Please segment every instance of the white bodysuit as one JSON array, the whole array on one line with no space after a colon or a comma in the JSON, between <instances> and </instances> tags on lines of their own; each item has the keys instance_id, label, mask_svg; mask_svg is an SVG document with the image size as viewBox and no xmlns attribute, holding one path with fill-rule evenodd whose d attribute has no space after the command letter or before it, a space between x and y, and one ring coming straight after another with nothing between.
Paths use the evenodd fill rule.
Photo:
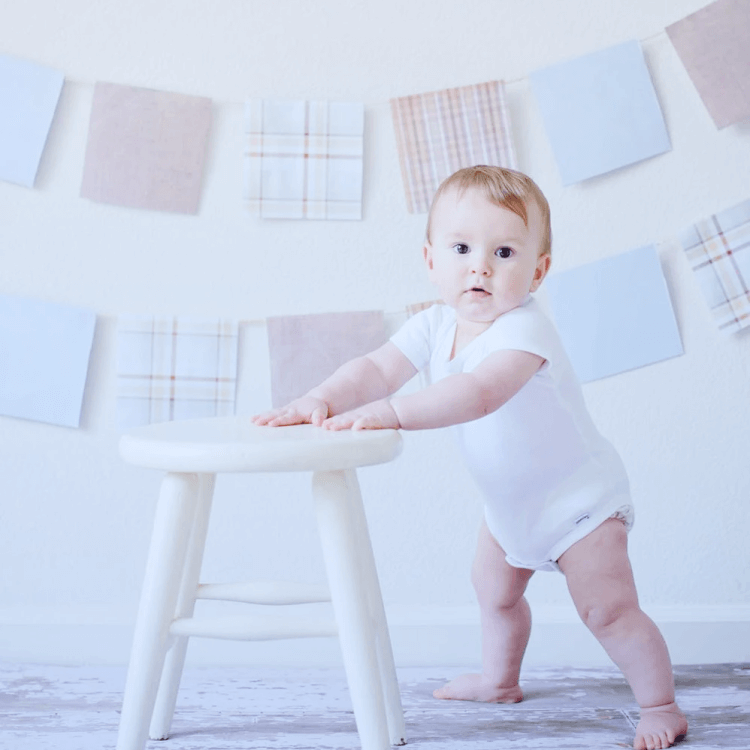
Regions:
<instances>
[{"instance_id":1,"label":"white bodysuit","mask_svg":"<svg viewBox=\"0 0 750 750\"><path fill-rule=\"evenodd\" d=\"M436 305L412 317L391 339L419 371L427 369L431 383L454 374L473 371L489 354L499 350L522 350L547 360L521 390L496 411L481 418L455 426L464 457L485 498L485 517L490 531L505 551L510 565L537 570L559 570L557 560L569 548L613 515L621 518L629 529L634 523L627 473L616 450L596 429L585 406L581 389L554 326L530 294L522 305L500 316L490 327L450 359L456 328L456 312L446 305Z\"/></svg>"}]
</instances>

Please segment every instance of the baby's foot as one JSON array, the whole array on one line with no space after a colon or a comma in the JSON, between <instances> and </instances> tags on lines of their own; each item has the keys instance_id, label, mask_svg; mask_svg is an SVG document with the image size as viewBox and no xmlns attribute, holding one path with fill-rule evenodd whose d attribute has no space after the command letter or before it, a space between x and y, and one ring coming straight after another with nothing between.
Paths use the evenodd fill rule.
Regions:
<instances>
[{"instance_id":1,"label":"baby's foot","mask_svg":"<svg viewBox=\"0 0 750 750\"><path fill-rule=\"evenodd\" d=\"M641 718L636 730L634 745L635 750L662 750L671 746L686 735L688 727L686 718L675 702L661 706L641 709Z\"/></svg>"},{"instance_id":2,"label":"baby's foot","mask_svg":"<svg viewBox=\"0 0 750 750\"><path fill-rule=\"evenodd\" d=\"M523 695L520 687L516 685L509 687L500 687L486 676L479 674L466 674L460 676L433 692L433 697L440 699L478 701L493 703L517 703L523 700Z\"/></svg>"}]
</instances>

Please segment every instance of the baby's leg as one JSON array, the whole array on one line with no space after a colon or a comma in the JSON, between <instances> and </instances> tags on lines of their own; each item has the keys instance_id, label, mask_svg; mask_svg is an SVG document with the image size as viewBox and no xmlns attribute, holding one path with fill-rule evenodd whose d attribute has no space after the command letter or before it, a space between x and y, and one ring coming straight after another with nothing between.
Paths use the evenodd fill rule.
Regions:
<instances>
[{"instance_id":1,"label":"baby's leg","mask_svg":"<svg viewBox=\"0 0 750 750\"><path fill-rule=\"evenodd\" d=\"M530 634L531 620L529 607L523 595L533 571L511 567L505 560L505 554L484 523L480 531L478 546L472 570L472 579L479 601L482 633L482 673L462 675L434 692L435 698L503 703L517 703L523 698L519 683L521 664Z\"/></svg>"},{"instance_id":2,"label":"baby's leg","mask_svg":"<svg viewBox=\"0 0 750 750\"><path fill-rule=\"evenodd\" d=\"M666 645L657 627L640 608L627 551L627 532L621 521L610 519L563 554L558 563L566 577L569 589L580 616L624 674L641 709L641 718L634 743L635 750L654 750L668 747L687 732L687 721L675 702L673 673Z\"/></svg>"}]
</instances>

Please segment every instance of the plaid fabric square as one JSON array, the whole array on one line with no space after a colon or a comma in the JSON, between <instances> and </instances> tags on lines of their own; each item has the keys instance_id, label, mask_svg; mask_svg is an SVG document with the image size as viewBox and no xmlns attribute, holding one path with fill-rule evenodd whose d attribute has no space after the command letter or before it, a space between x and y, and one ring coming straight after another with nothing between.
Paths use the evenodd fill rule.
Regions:
<instances>
[{"instance_id":1,"label":"plaid fabric square","mask_svg":"<svg viewBox=\"0 0 750 750\"><path fill-rule=\"evenodd\" d=\"M486 83L391 99L391 108L408 210L412 213L428 212L433 195L442 181L459 169L480 164L516 168L516 157L512 141L503 81L495 81Z\"/></svg>"},{"instance_id":2,"label":"plaid fabric square","mask_svg":"<svg viewBox=\"0 0 750 750\"><path fill-rule=\"evenodd\" d=\"M679 240L696 275L719 329L728 332L735 332L750 325L750 199L697 223L682 233Z\"/></svg>"},{"instance_id":3,"label":"plaid fabric square","mask_svg":"<svg viewBox=\"0 0 750 750\"><path fill-rule=\"evenodd\" d=\"M137 315L123 315L118 318L118 358L117 373L119 426L126 429L151 423L203 417L228 416L234 414L237 372L238 326L236 322L213 318L164 317Z\"/></svg>"},{"instance_id":4,"label":"plaid fabric square","mask_svg":"<svg viewBox=\"0 0 750 750\"><path fill-rule=\"evenodd\" d=\"M245 179L244 192L250 211L264 218L299 219L361 220L362 211L364 120L364 106L359 103L344 103L321 101L251 100L245 105Z\"/></svg>"}]
</instances>

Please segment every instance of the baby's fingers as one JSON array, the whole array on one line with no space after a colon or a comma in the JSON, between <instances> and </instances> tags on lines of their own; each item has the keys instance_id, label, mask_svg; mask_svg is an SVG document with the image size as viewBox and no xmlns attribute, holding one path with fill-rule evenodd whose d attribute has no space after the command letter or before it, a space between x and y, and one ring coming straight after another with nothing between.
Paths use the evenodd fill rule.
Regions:
<instances>
[{"instance_id":1,"label":"baby's fingers","mask_svg":"<svg viewBox=\"0 0 750 750\"><path fill-rule=\"evenodd\" d=\"M382 429L383 426L380 420L376 416L368 415L359 418L352 424L351 429L356 431L370 429Z\"/></svg>"},{"instance_id":2,"label":"baby's fingers","mask_svg":"<svg viewBox=\"0 0 750 750\"><path fill-rule=\"evenodd\" d=\"M253 424L261 426L268 424L279 415L277 411L272 411L255 415L251 417L251 421Z\"/></svg>"},{"instance_id":3,"label":"baby's fingers","mask_svg":"<svg viewBox=\"0 0 750 750\"><path fill-rule=\"evenodd\" d=\"M328 415L328 409L320 407L314 410L311 415L310 422L314 425L319 427L322 426Z\"/></svg>"},{"instance_id":4,"label":"baby's fingers","mask_svg":"<svg viewBox=\"0 0 750 750\"><path fill-rule=\"evenodd\" d=\"M278 426L286 426L305 423L308 420L296 410L286 410L267 423L268 425L273 427Z\"/></svg>"},{"instance_id":5,"label":"baby's fingers","mask_svg":"<svg viewBox=\"0 0 750 750\"><path fill-rule=\"evenodd\" d=\"M352 426L353 418L345 415L339 415L329 418L322 422L323 429L334 430L334 431L348 429Z\"/></svg>"}]
</instances>

